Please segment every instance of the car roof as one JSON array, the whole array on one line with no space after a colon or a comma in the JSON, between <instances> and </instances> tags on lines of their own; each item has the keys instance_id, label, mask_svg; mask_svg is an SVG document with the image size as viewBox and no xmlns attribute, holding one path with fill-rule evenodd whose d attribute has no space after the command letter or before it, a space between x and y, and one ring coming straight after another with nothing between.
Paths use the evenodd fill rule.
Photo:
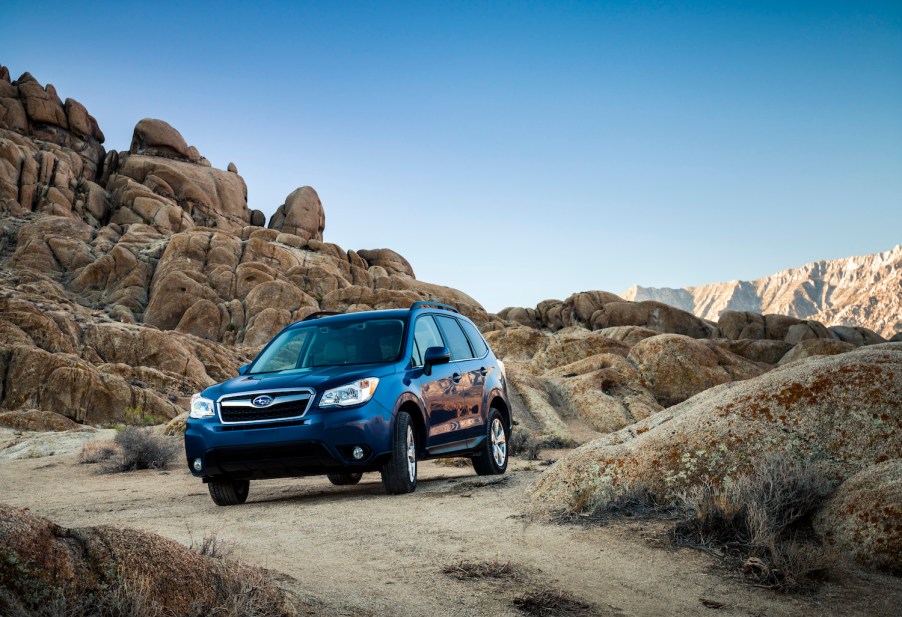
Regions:
<instances>
[{"instance_id":1,"label":"car roof","mask_svg":"<svg viewBox=\"0 0 902 617\"><path fill-rule=\"evenodd\" d=\"M318 317L306 320L303 319L290 325L291 329L305 325L315 323L319 324L338 323L346 321L354 321L364 318L364 319L391 318L403 319L407 317L412 313L433 312L460 317L466 319L463 315L452 311L437 307L415 306L411 308L399 309L385 309L335 314Z\"/></svg>"}]
</instances>

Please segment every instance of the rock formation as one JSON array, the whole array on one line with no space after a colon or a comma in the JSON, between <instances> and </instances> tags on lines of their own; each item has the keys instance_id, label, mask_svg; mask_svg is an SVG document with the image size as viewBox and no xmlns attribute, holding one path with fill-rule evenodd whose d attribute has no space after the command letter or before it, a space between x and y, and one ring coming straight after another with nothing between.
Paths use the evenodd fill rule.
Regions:
<instances>
[{"instance_id":1,"label":"rock formation","mask_svg":"<svg viewBox=\"0 0 902 617\"><path fill-rule=\"evenodd\" d=\"M836 483L881 462L897 459L902 449L902 406L898 395L902 390L902 344L890 343L857 349L844 354L795 362L752 379L725 384L705 391L680 404L578 448L558 461L534 486L534 498L550 507L577 510L591 509L632 488L644 487L663 500L674 498L681 491L706 483L721 484L743 472L766 452L779 451L793 458L821 466Z\"/></svg>"},{"instance_id":2,"label":"rock formation","mask_svg":"<svg viewBox=\"0 0 902 617\"><path fill-rule=\"evenodd\" d=\"M751 281L735 281L678 289L633 286L622 295L630 301L654 301L661 302L710 320L717 320L727 311L783 314L802 319L810 319L834 326L866 326L887 339L902 330L902 244L888 251L877 254L814 262Z\"/></svg>"}]
</instances>

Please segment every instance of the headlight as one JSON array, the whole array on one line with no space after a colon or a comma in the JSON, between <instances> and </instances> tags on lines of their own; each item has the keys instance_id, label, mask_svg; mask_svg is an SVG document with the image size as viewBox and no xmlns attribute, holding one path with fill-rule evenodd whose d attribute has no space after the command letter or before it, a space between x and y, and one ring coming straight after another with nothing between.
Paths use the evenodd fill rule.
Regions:
<instances>
[{"instance_id":1,"label":"headlight","mask_svg":"<svg viewBox=\"0 0 902 617\"><path fill-rule=\"evenodd\" d=\"M379 382L379 378L367 378L332 389L325 392L320 400L319 407L324 408L330 407L347 406L362 404L371 399L376 390Z\"/></svg>"},{"instance_id":2,"label":"headlight","mask_svg":"<svg viewBox=\"0 0 902 617\"><path fill-rule=\"evenodd\" d=\"M189 417L197 419L213 417L215 414L215 407L213 401L204 397L199 394L195 394L192 396L190 408Z\"/></svg>"}]
</instances>

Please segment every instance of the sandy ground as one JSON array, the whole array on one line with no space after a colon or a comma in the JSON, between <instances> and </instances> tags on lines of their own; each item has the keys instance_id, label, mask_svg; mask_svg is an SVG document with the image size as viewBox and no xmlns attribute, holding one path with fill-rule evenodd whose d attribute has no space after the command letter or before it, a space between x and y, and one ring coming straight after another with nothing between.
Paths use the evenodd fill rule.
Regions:
<instances>
[{"instance_id":1,"label":"sandy ground","mask_svg":"<svg viewBox=\"0 0 902 617\"><path fill-rule=\"evenodd\" d=\"M431 462L421 463L419 488L412 495L385 496L377 474L367 474L357 487L333 487L324 477L253 482L247 505L221 509L212 503L204 486L181 468L99 476L94 465L78 464L76 451L47 456L0 460L0 502L26 508L67 527L107 524L142 528L190 545L213 533L234 547L232 556L285 574L301 595L322 604L327 614L419 615L521 615L512 604L513 598L527 591L551 587L562 589L593 605L590 615L735 615L750 616L897 615L902 601L902 579L858 571L826 585L813 596L791 597L741 584L719 569L711 556L691 549L671 550L664 538L665 522L620 522L601 527L543 522L531 517L527 489L545 467L516 459L504 478L478 478L469 467L458 468ZM462 561L508 560L517 576L513 580L475 579L460 581L442 573L442 567ZM706 608L701 598L725 604L721 609Z\"/></svg>"}]
</instances>

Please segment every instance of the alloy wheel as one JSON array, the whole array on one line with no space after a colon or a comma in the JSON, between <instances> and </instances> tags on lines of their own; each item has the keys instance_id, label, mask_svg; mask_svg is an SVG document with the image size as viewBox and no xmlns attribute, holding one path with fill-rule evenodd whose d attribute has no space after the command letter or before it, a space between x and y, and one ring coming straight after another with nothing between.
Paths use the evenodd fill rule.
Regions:
<instances>
[{"instance_id":1,"label":"alloy wheel","mask_svg":"<svg viewBox=\"0 0 902 617\"><path fill-rule=\"evenodd\" d=\"M507 458L507 452L506 437L503 425L500 419L496 417L492 422L491 431L491 436L492 452L495 462L498 467L503 467Z\"/></svg>"}]
</instances>

